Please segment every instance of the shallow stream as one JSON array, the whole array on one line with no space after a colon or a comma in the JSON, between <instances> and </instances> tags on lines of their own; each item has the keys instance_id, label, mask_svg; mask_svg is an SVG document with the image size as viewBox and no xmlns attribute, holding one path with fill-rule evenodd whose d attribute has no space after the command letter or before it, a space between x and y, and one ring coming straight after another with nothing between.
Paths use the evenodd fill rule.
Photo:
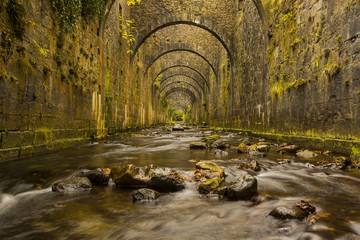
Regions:
<instances>
[{"instance_id":1,"label":"shallow stream","mask_svg":"<svg viewBox=\"0 0 360 240\"><path fill-rule=\"evenodd\" d=\"M300 158L295 155L281 155L275 151L271 151L264 157L255 157L245 154L238 154L236 149L227 149L228 155L220 157L216 156L213 150L189 150L189 144L213 133L196 130L168 133L157 129L138 132L131 137L113 139L105 143L93 143L33 158L0 163L0 239L194 239L360 239L360 173L309 167L307 162L327 160L333 156L320 155L313 159ZM261 201L257 203L246 201L227 201L203 197L197 191L195 184L189 183L186 189L176 193L167 195L154 202L141 204L133 203L129 196L133 189L118 189L111 185L104 187L95 187L89 192L66 194L52 193L51 188L52 183L70 176L80 169L91 169L101 167L109 167L131 163L140 166L154 164L159 167L169 167L186 173L195 168L190 159L212 160L224 169L228 177L236 178L246 172L238 168L239 162L235 158L255 159L263 169L259 172L251 172L258 179L258 190ZM293 204L302 200L306 200L316 207L316 223L294 220L281 221L267 215L277 206ZM235 145L239 143L247 136L240 136L233 133L221 133L221 140ZM293 164L279 164L280 157L294 160ZM254 143L259 140L250 138Z\"/></svg>"}]
</instances>

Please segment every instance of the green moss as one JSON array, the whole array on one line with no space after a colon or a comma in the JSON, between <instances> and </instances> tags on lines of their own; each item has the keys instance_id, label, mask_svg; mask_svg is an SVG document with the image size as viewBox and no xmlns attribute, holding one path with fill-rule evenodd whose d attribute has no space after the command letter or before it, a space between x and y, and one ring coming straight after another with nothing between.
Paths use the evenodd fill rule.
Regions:
<instances>
[{"instance_id":1,"label":"green moss","mask_svg":"<svg viewBox=\"0 0 360 240\"><path fill-rule=\"evenodd\" d=\"M355 157L356 158L360 158L360 148L359 147L354 145L353 147L352 145L351 154L351 155Z\"/></svg>"},{"instance_id":2,"label":"green moss","mask_svg":"<svg viewBox=\"0 0 360 240\"><path fill-rule=\"evenodd\" d=\"M74 34L79 27L79 23L82 18L88 20L86 21L102 18L105 10L105 0L73 0L69 1L57 0L51 0L51 5L53 10L57 15L59 19L61 27L67 32Z\"/></svg>"},{"instance_id":3,"label":"green moss","mask_svg":"<svg viewBox=\"0 0 360 240\"><path fill-rule=\"evenodd\" d=\"M6 70L1 70L0 73L0 81L4 81L4 82L10 79L10 77L7 72Z\"/></svg>"}]
</instances>

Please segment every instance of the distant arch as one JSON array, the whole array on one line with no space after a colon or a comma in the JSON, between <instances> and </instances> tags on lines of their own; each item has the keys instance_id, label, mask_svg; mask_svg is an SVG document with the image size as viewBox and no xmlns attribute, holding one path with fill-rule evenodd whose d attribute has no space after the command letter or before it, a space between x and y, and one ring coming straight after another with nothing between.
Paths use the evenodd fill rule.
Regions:
<instances>
[{"instance_id":1,"label":"distant arch","mask_svg":"<svg viewBox=\"0 0 360 240\"><path fill-rule=\"evenodd\" d=\"M204 89L201 85L197 80L192 77L185 74L176 74L169 76L162 80L161 83L161 84L165 84L167 81L172 80L172 78L180 76L186 77L186 78L190 79L198 85L204 95L205 93ZM181 79L179 79L175 81L181 81L182 83ZM160 89L162 88L161 86Z\"/></svg>"},{"instance_id":2,"label":"distant arch","mask_svg":"<svg viewBox=\"0 0 360 240\"><path fill-rule=\"evenodd\" d=\"M193 50L185 49L173 49L162 53L153 59L150 64L146 67L144 74L144 76L145 76L151 66L159 59L163 56L167 54L169 54L175 52L189 52L198 56L202 58L210 67L214 73L217 80L218 80L218 75L216 71L215 70L214 66L210 63L208 59L207 59L202 55Z\"/></svg>"},{"instance_id":3,"label":"distant arch","mask_svg":"<svg viewBox=\"0 0 360 240\"><path fill-rule=\"evenodd\" d=\"M191 84L187 82L182 81L181 83L189 86L190 87L192 88L190 89L194 89L198 95L198 98L201 98L202 96L202 95L196 87ZM171 82L165 85L161 88L160 89L160 93L162 93L167 87L171 87L171 85L178 85L178 83L176 82Z\"/></svg>"},{"instance_id":4,"label":"distant arch","mask_svg":"<svg viewBox=\"0 0 360 240\"><path fill-rule=\"evenodd\" d=\"M153 79L152 84L153 84L158 77L165 72L173 68L181 67L182 68L186 68L191 70L195 72L202 78L204 82L207 87L208 91L209 89L209 84L206 80L204 76L196 69L190 66L184 65L175 65L168 67L160 71L158 75Z\"/></svg>"}]
</instances>

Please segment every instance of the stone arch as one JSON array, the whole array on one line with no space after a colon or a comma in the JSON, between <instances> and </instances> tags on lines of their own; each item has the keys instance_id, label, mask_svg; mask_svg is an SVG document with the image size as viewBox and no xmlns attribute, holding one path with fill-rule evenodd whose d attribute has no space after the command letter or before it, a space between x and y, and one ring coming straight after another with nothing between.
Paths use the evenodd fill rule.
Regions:
<instances>
[{"instance_id":1,"label":"stone arch","mask_svg":"<svg viewBox=\"0 0 360 240\"><path fill-rule=\"evenodd\" d=\"M208 91L209 89L209 83L207 82L205 77L196 69L190 66L184 65L175 65L168 67L160 71L158 75L153 79L152 84L153 84L158 77L162 74L163 74L167 71L171 70L171 69L179 67L180 68L184 68L188 69L193 72L200 76L200 77L203 81L207 88Z\"/></svg>"},{"instance_id":2,"label":"stone arch","mask_svg":"<svg viewBox=\"0 0 360 240\"><path fill-rule=\"evenodd\" d=\"M176 77L182 76L185 77L193 82L195 82L201 90L202 93L205 94L205 91L203 87L197 80L192 77L185 74L184 74L178 73L180 74L176 74L169 76L168 76L163 79L162 78L161 85L166 84L167 84L166 82L170 81ZM182 80L181 78L180 81ZM177 81L179 81L178 79ZM160 88L161 90L161 87Z\"/></svg>"},{"instance_id":3,"label":"stone arch","mask_svg":"<svg viewBox=\"0 0 360 240\"><path fill-rule=\"evenodd\" d=\"M159 55L149 63L149 65L145 68L144 75L148 72L149 68L159 59L163 56L170 53L175 52L189 52L198 56L201 58L209 65L213 72L217 80L218 80L218 74L215 69L213 65L210 63L208 59L207 59L202 55L195 51L187 49L171 49L171 50L164 52Z\"/></svg>"},{"instance_id":4,"label":"stone arch","mask_svg":"<svg viewBox=\"0 0 360 240\"><path fill-rule=\"evenodd\" d=\"M138 34L136 39L138 39L137 43L133 51L131 58L132 61L133 59L136 54L143 43L153 34L161 29L171 26L176 25L182 24L195 26L203 29L207 31L213 35L223 46L225 49L231 60L232 62L232 57L231 52L229 46L231 46L231 38L224 33L220 34L221 30L216 29L216 25L213 22L207 23L208 21L207 20L203 18L203 19L199 21L199 20L186 21L182 20L171 20L167 22L160 23L159 25L155 27L151 27L149 31L147 28L146 32L141 32ZM227 39L226 41L223 39Z\"/></svg>"},{"instance_id":5,"label":"stone arch","mask_svg":"<svg viewBox=\"0 0 360 240\"><path fill-rule=\"evenodd\" d=\"M180 87L175 87L177 88L172 88L167 91L164 95L164 99L168 99L169 95L174 92L182 92L188 95L190 98L192 102L192 105L194 105L194 103L195 103L197 99L193 92L188 89Z\"/></svg>"},{"instance_id":6,"label":"stone arch","mask_svg":"<svg viewBox=\"0 0 360 240\"><path fill-rule=\"evenodd\" d=\"M171 88L173 84L174 85L176 86L179 85L179 82L181 83L180 84L188 86L189 87L194 90L195 90L198 96L199 99L200 97L201 99L202 95L198 89L193 85L190 83L184 81L177 81L175 82L171 82L166 84L160 88L160 95L166 88L170 87L168 88Z\"/></svg>"}]
</instances>

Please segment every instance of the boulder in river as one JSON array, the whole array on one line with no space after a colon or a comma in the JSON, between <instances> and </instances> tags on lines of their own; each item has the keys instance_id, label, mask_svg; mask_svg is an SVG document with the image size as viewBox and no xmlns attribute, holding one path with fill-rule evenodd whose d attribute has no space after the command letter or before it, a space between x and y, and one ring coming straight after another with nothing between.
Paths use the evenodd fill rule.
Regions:
<instances>
[{"instance_id":1,"label":"boulder in river","mask_svg":"<svg viewBox=\"0 0 360 240\"><path fill-rule=\"evenodd\" d=\"M268 152L270 150L270 146L268 145L257 145L257 150L260 152Z\"/></svg>"},{"instance_id":2,"label":"boulder in river","mask_svg":"<svg viewBox=\"0 0 360 240\"><path fill-rule=\"evenodd\" d=\"M306 212L301 209L296 207L297 206L278 206L268 214L276 218L284 220L289 219L296 219L301 220L305 219L308 215Z\"/></svg>"},{"instance_id":3,"label":"boulder in river","mask_svg":"<svg viewBox=\"0 0 360 240\"><path fill-rule=\"evenodd\" d=\"M190 148L193 149L205 149L207 148L206 143L202 142L191 142L190 144Z\"/></svg>"},{"instance_id":4,"label":"boulder in river","mask_svg":"<svg viewBox=\"0 0 360 240\"><path fill-rule=\"evenodd\" d=\"M87 177L93 185L107 185L109 181L110 177L110 169L105 169L97 168L99 169L91 170L82 170L74 176L79 177Z\"/></svg>"},{"instance_id":5,"label":"boulder in river","mask_svg":"<svg viewBox=\"0 0 360 240\"><path fill-rule=\"evenodd\" d=\"M225 173L223 169L223 168L212 162L208 161L201 161L197 163L196 164L197 171L195 171L195 179L198 181L203 177L210 179L213 178L218 178L222 179L225 178Z\"/></svg>"},{"instance_id":6,"label":"boulder in river","mask_svg":"<svg viewBox=\"0 0 360 240\"><path fill-rule=\"evenodd\" d=\"M165 174L171 171L171 169L162 169L157 167L153 165L150 165L146 167L137 167L132 164L126 165L128 166L115 167L111 169L111 177L112 179L118 187L144 187L150 179L152 177L157 174Z\"/></svg>"},{"instance_id":7,"label":"boulder in river","mask_svg":"<svg viewBox=\"0 0 360 240\"><path fill-rule=\"evenodd\" d=\"M308 158L316 157L317 155L316 153L308 150L303 150L305 151L300 151L296 153L296 155L301 157Z\"/></svg>"},{"instance_id":8,"label":"boulder in river","mask_svg":"<svg viewBox=\"0 0 360 240\"><path fill-rule=\"evenodd\" d=\"M185 181L181 179L175 178L171 176L167 175L154 175L147 184L147 187L158 191L161 192L174 192L179 191L185 188Z\"/></svg>"},{"instance_id":9,"label":"boulder in river","mask_svg":"<svg viewBox=\"0 0 360 240\"><path fill-rule=\"evenodd\" d=\"M227 195L230 201L231 200L248 200L252 197L257 193L257 179L254 177L250 175L245 175L237 180L236 182L229 187Z\"/></svg>"},{"instance_id":10,"label":"boulder in river","mask_svg":"<svg viewBox=\"0 0 360 240\"><path fill-rule=\"evenodd\" d=\"M172 131L184 131L184 127L179 124L175 124L173 128L172 127Z\"/></svg>"},{"instance_id":11,"label":"boulder in river","mask_svg":"<svg viewBox=\"0 0 360 240\"><path fill-rule=\"evenodd\" d=\"M218 178L211 178L213 179L209 179L199 184L199 186L198 191L203 194L207 194L211 193L220 187L221 183L222 183L222 179Z\"/></svg>"},{"instance_id":12,"label":"boulder in river","mask_svg":"<svg viewBox=\"0 0 360 240\"><path fill-rule=\"evenodd\" d=\"M157 199L160 195L160 193L152 189L145 188L141 188L133 192L131 195L133 202L146 201L152 201Z\"/></svg>"},{"instance_id":13,"label":"boulder in river","mask_svg":"<svg viewBox=\"0 0 360 240\"><path fill-rule=\"evenodd\" d=\"M290 153L296 153L300 148L298 146L294 145L288 145L290 146L286 146L278 148L277 152Z\"/></svg>"},{"instance_id":14,"label":"boulder in river","mask_svg":"<svg viewBox=\"0 0 360 240\"><path fill-rule=\"evenodd\" d=\"M216 141L220 140L220 136L218 135L213 135L202 139L202 142L206 143L207 145L211 146L211 144L212 144Z\"/></svg>"},{"instance_id":15,"label":"boulder in river","mask_svg":"<svg viewBox=\"0 0 360 240\"><path fill-rule=\"evenodd\" d=\"M92 189L92 185L89 179L85 177L74 177L69 179L57 182L52 185L52 191L55 192L61 192L61 193L65 192L84 191L88 191Z\"/></svg>"},{"instance_id":16,"label":"boulder in river","mask_svg":"<svg viewBox=\"0 0 360 240\"><path fill-rule=\"evenodd\" d=\"M243 153L256 152L257 150L257 145L254 144L254 145L249 146L244 143L242 143L238 145L238 153Z\"/></svg>"},{"instance_id":17,"label":"boulder in river","mask_svg":"<svg viewBox=\"0 0 360 240\"><path fill-rule=\"evenodd\" d=\"M247 169L255 171L260 171L261 169L261 168L257 161L256 160L240 159L242 160L238 168L241 169Z\"/></svg>"},{"instance_id":18,"label":"boulder in river","mask_svg":"<svg viewBox=\"0 0 360 240\"><path fill-rule=\"evenodd\" d=\"M316 208L305 201L300 202L290 206L279 206L272 210L269 215L270 215L276 218L284 220L287 219L295 219L302 220L306 218L310 215L315 214L316 210Z\"/></svg>"},{"instance_id":19,"label":"boulder in river","mask_svg":"<svg viewBox=\"0 0 360 240\"><path fill-rule=\"evenodd\" d=\"M211 144L211 148L221 149L225 149L226 147L225 143L220 140L217 140Z\"/></svg>"}]
</instances>

